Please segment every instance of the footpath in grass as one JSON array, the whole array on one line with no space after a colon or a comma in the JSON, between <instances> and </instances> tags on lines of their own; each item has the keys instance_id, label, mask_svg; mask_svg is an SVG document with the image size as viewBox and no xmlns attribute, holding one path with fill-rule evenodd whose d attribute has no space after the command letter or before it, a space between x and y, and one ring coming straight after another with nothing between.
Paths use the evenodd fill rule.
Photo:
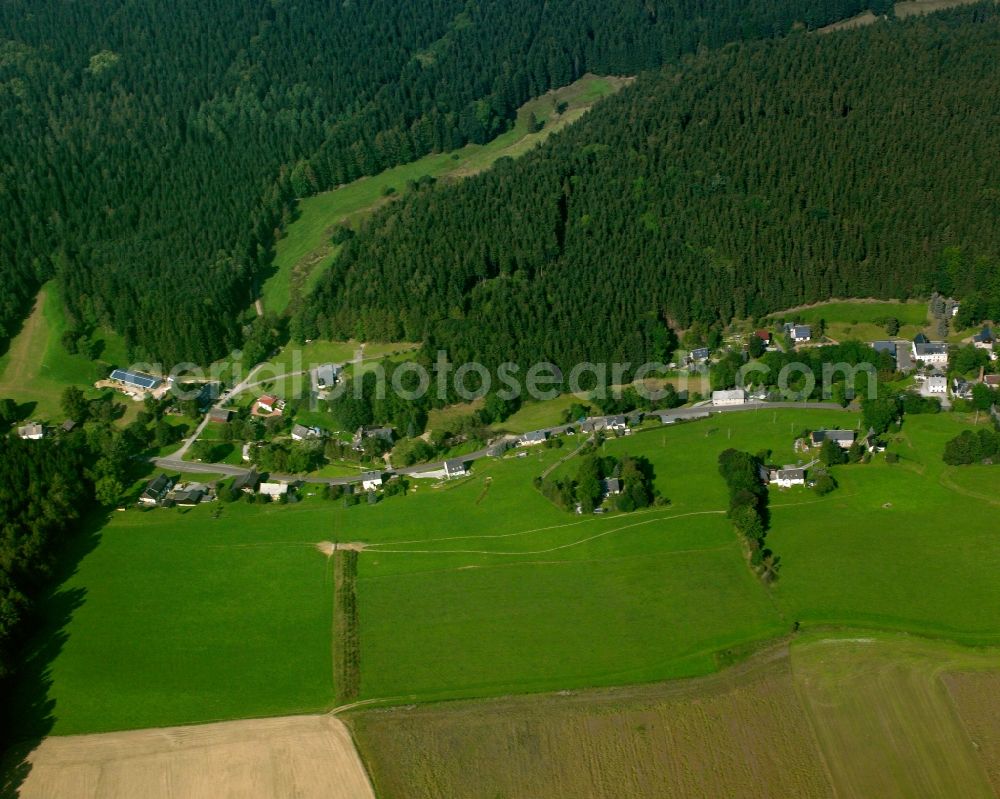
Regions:
<instances>
[{"instance_id":1,"label":"footpath in grass","mask_svg":"<svg viewBox=\"0 0 1000 799\"><path fill-rule=\"evenodd\" d=\"M341 225L356 226L381 205L407 193L409 181L415 181L425 176L441 179L465 177L487 169L500 157L518 157L536 146L552 134L579 118L598 100L619 90L629 79L607 76L585 75L573 84L547 93L526 103L519 111L514 128L484 145L468 145L454 152L430 154L413 162L394 167L374 176L365 177L329 192L303 199L298 205L297 216L275 248L274 272L264 283L262 297L265 309L270 312L282 314L295 297L307 294L336 257L340 247L331 243L332 230ZM528 128L531 113L544 127L534 133ZM566 103L565 110L557 114L555 107L559 103Z\"/></svg>"}]
</instances>

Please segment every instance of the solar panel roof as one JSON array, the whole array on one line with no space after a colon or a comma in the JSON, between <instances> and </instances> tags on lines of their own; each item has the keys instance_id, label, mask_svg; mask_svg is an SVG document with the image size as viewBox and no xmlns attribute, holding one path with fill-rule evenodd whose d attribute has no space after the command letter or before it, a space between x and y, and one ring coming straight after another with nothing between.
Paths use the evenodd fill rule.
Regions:
<instances>
[{"instance_id":1,"label":"solar panel roof","mask_svg":"<svg viewBox=\"0 0 1000 799\"><path fill-rule=\"evenodd\" d=\"M134 385L146 389L150 389L159 384L160 380L152 376L138 372L133 372L126 370L116 369L111 372L111 379L120 381L130 385Z\"/></svg>"}]
</instances>

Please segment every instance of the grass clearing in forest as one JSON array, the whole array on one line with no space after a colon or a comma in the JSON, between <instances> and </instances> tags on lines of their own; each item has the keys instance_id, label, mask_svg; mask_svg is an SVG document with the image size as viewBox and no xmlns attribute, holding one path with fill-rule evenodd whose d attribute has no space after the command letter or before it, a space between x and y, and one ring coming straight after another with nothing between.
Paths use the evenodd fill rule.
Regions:
<instances>
[{"instance_id":1,"label":"grass clearing in forest","mask_svg":"<svg viewBox=\"0 0 1000 799\"><path fill-rule=\"evenodd\" d=\"M911 338L919 332L929 329L928 304L923 301L899 302L856 300L852 301L834 301L781 311L770 315L769 320L799 320L803 323L813 325L813 337L818 336L818 326L821 320L825 321L827 337L840 341L851 339L869 341L889 338L883 320L894 318L900 322L900 328L895 337Z\"/></svg>"},{"instance_id":2,"label":"grass clearing in forest","mask_svg":"<svg viewBox=\"0 0 1000 799\"><path fill-rule=\"evenodd\" d=\"M535 147L550 135L578 119L598 100L621 89L632 79L588 74L568 86L551 91L524 104L519 111L513 128L485 145L470 144L454 152L433 153L412 162L388 169L374 176L364 177L344 186L300 201L295 219L275 246L274 271L264 284L262 294L265 310L282 314L296 297L307 295L337 256L340 247L329 240L335 228L343 224L356 228L365 218L384 204L406 194L409 182L428 176L441 180L469 176L490 168L500 157L517 157ZM529 131L529 118L531 113L544 126L537 132ZM561 102L567 103L566 111L556 115L554 105Z\"/></svg>"},{"instance_id":3,"label":"grass clearing in forest","mask_svg":"<svg viewBox=\"0 0 1000 799\"><path fill-rule=\"evenodd\" d=\"M28 412L32 418L62 422L61 396L66 387L75 385L85 390L90 389L104 367L126 365L127 357L122 339L114 333L99 328L91 337L94 359L85 354L70 355L63 346L61 340L67 324L58 286L50 281L39 292L34 308L17 335L13 338L7 351L0 359L0 398L10 398L29 407Z\"/></svg>"}]
</instances>

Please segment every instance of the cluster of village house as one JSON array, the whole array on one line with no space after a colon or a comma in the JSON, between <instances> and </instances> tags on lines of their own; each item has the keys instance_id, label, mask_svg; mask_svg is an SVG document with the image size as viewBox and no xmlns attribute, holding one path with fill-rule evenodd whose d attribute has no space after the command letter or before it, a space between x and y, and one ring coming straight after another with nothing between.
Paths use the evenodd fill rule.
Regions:
<instances>
[{"instance_id":1,"label":"cluster of village house","mask_svg":"<svg viewBox=\"0 0 1000 799\"><path fill-rule=\"evenodd\" d=\"M809 471L818 461L814 458L807 463L801 465L769 466L761 466L761 479L770 484L785 488L800 485L806 485ZM826 441L830 441L843 449L847 450L854 446L857 436L855 431L840 429L829 430L823 429L810 432L807 438L796 440L795 450L804 452L821 447ZM869 429L861 444L867 452L871 454L884 451L885 447L873 430Z\"/></svg>"},{"instance_id":2,"label":"cluster of village house","mask_svg":"<svg viewBox=\"0 0 1000 799\"><path fill-rule=\"evenodd\" d=\"M874 350L892 356L901 372L921 367L930 370L930 374L916 376L928 394L947 394L947 378L937 370L946 370L948 363L948 345L919 334L913 341L891 340L870 342ZM486 454L497 458L514 446L525 448L543 444L554 434L594 433L601 431L616 435L626 435L645 417L659 417L662 423L674 423L677 417L665 412L637 413L587 418L574 425L529 432L515 438L505 438L491 445ZM151 479L140 496L140 504L151 506L167 505L190 506L214 497L212 486L195 483L176 485L163 473ZM166 389L165 380L144 373L115 369L108 380L130 395L140 398ZM295 486L295 481L263 481L253 468L233 481L235 490L278 498ZM767 467L764 475L767 481L782 487L805 484L807 471L814 462L803 466ZM467 462L457 458L446 461L437 468L411 473L414 478L454 479L468 474ZM313 391L323 397L340 379L342 369L332 363L315 368L311 374ZM738 388L713 392L710 403L716 407L740 405L757 398ZM828 438L847 450L856 440L853 430L814 431L809 444L819 446ZM391 427L360 427L351 440L355 449L361 450L366 438L377 438L391 444L395 437ZM281 415L284 409L284 400L265 393L252 404L252 413L258 416ZM201 398L210 406L209 419L216 422L229 422L232 410L210 405L218 396L218 389L205 385ZM990 327L985 327L971 339L975 347L989 351L992 360L996 360L995 337ZM363 491L378 491L385 484L386 472L368 471L359 476ZM787 324L783 330L796 344L812 341L811 326ZM325 431L297 424L291 429L291 439L298 441L323 438ZM30 422L16 431L22 439L41 439L50 431L40 423ZM709 348L698 348L688 353L687 364L704 363L712 357ZM603 499L621 492L621 482L612 478L602 484ZM952 389L955 396L967 396L971 391L971 383L955 379ZM982 382L993 387L1000 387L1000 375L979 375ZM878 441L870 431L864 442L869 452L879 450ZM772 346L772 335L768 330L754 332L767 346ZM64 431L72 430L74 421L68 419L60 428ZM250 461L249 444L244 447L243 459ZM706 412L685 418L692 419L708 416Z\"/></svg>"},{"instance_id":3,"label":"cluster of village house","mask_svg":"<svg viewBox=\"0 0 1000 799\"><path fill-rule=\"evenodd\" d=\"M139 497L139 504L148 507L194 506L203 501L211 501L216 498L213 486L209 484L193 483L174 483L166 474L160 473L148 482ZM246 494L257 494L275 500L302 486L304 481L292 479L278 479L264 480L254 467L234 478L231 489ZM420 479L441 479L448 480L466 476L470 473L466 462L460 458L446 460L439 468L412 473L408 476ZM363 492L379 492L388 480L396 476L380 470L370 470L360 473L357 482Z\"/></svg>"},{"instance_id":4,"label":"cluster of village house","mask_svg":"<svg viewBox=\"0 0 1000 799\"><path fill-rule=\"evenodd\" d=\"M949 345L942 341L931 341L921 332L912 341L900 340L881 340L868 342L876 352L889 355L895 363L898 370L904 372L920 370L915 376L915 381L925 394L943 396L949 395L949 383L946 375L949 359ZM711 399L713 406L741 405L751 400L764 398L750 395L742 388L713 391ZM991 361L997 362L996 337L990 326L985 326L971 338L972 345L989 353ZM787 324L783 328L795 343L804 343L812 341L812 330L810 326ZM971 397L974 382L956 377L950 384L950 393L956 397L966 399ZM708 347L691 350L686 359L687 364L705 363L712 357ZM1000 374L985 374L983 369L978 380L993 388L1000 388ZM769 346L773 346L771 333L766 330L757 330L753 334Z\"/></svg>"}]
</instances>

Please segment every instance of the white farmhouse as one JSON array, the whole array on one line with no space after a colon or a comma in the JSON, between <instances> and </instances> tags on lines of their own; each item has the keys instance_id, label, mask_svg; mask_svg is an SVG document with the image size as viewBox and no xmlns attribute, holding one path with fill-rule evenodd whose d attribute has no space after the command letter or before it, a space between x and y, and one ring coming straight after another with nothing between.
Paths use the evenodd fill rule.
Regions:
<instances>
[{"instance_id":1,"label":"white farmhouse","mask_svg":"<svg viewBox=\"0 0 1000 799\"><path fill-rule=\"evenodd\" d=\"M939 394L943 395L947 393L947 378L942 375L933 375L928 378L926 385L927 392L931 394Z\"/></svg>"},{"instance_id":2,"label":"white farmhouse","mask_svg":"<svg viewBox=\"0 0 1000 799\"><path fill-rule=\"evenodd\" d=\"M776 484L780 487L788 488L793 486L805 484L805 469L792 466L785 466L784 468L775 470L771 473L770 482Z\"/></svg>"},{"instance_id":3,"label":"white farmhouse","mask_svg":"<svg viewBox=\"0 0 1000 799\"><path fill-rule=\"evenodd\" d=\"M746 401L746 392L742 389L733 389L731 390L721 390L713 391L712 396L712 406L726 406L743 405Z\"/></svg>"}]
</instances>

